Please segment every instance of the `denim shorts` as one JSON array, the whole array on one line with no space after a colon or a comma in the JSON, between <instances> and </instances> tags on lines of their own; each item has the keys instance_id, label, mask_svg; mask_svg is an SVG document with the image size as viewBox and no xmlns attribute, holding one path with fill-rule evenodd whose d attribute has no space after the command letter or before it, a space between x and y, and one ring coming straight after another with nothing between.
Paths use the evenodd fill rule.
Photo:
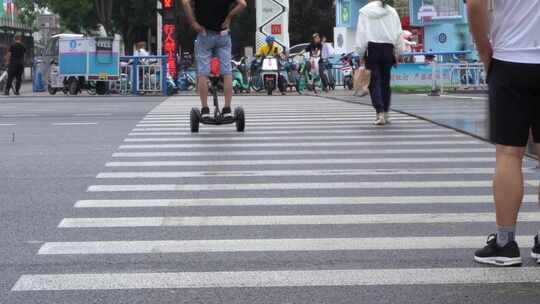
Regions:
<instances>
[{"instance_id":1,"label":"denim shorts","mask_svg":"<svg viewBox=\"0 0 540 304\"><path fill-rule=\"evenodd\" d=\"M232 46L230 33L223 35L218 32L208 31L206 34L198 34L195 43L195 47L196 59L198 75L203 76L210 76L210 70L211 60L213 56L218 58L220 65L220 69L221 75L232 75L231 56L231 46Z\"/></svg>"}]
</instances>

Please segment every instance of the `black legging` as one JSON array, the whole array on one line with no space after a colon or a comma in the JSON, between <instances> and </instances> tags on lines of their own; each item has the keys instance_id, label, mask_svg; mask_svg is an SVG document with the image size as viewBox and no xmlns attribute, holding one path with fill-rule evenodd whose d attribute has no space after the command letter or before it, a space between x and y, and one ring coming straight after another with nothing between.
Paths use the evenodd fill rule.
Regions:
<instances>
[{"instance_id":1,"label":"black legging","mask_svg":"<svg viewBox=\"0 0 540 304\"><path fill-rule=\"evenodd\" d=\"M22 82L22 77L24 70L24 65L20 64L17 65L10 65L8 68L8 76L5 88L5 94L9 94L10 91L13 83L13 80L16 80L15 87L15 93L19 94Z\"/></svg>"},{"instance_id":2,"label":"black legging","mask_svg":"<svg viewBox=\"0 0 540 304\"><path fill-rule=\"evenodd\" d=\"M394 47L392 44L382 43L375 43L369 42L366 60L366 68L371 71L371 79L369 87L372 102L373 106L378 113L388 112L391 105L391 89L390 85L391 79L391 71L392 67L395 63Z\"/></svg>"}]
</instances>

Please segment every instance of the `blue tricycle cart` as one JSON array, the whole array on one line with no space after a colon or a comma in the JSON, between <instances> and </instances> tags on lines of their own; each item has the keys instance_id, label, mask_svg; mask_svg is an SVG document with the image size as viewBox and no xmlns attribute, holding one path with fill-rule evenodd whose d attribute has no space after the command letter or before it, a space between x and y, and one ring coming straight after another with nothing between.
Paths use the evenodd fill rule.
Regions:
<instances>
[{"instance_id":1,"label":"blue tricycle cart","mask_svg":"<svg viewBox=\"0 0 540 304\"><path fill-rule=\"evenodd\" d=\"M109 82L117 82L120 78L120 40L109 37L68 37L59 39L59 66L58 77L63 80L57 82L58 89L66 91L73 95L77 95L85 87L95 87L96 94L103 95L107 93L109 86Z\"/></svg>"}]
</instances>

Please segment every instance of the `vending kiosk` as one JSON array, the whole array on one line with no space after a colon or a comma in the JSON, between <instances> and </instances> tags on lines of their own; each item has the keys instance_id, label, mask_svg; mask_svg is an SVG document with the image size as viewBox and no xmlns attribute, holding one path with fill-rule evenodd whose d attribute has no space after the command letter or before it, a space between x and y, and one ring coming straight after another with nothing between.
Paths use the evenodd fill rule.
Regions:
<instances>
[{"instance_id":1,"label":"vending kiosk","mask_svg":"<svg viewBox=\"0 0 540 304\"><path fill-rule=\"evenodd\" d=\"M409 16L401 16L404 28L415 34L415 40L418 44L423 46L423 49L416 51L449 52L453 52L465 49L469 50L473 48L472 40L469 33L466 12L466 8L463 0L409 0ZM337 52L346 53L353 51L359 14L359 10L370 1L368 0L338 0L336 3L336 27L334 28L335 46Z\"/></svg>"}]
</instances>

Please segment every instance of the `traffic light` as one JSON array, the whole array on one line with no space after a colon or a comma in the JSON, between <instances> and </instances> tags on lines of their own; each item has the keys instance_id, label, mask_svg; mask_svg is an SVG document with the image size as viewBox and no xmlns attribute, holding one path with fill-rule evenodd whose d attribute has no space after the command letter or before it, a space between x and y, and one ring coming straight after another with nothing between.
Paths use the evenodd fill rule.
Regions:
<instances>
[{"instance_id":1,"label":"traffic light","mask_svg":"<svg viewBox=\"0 0 540 304\"><path fill-rule=\"evenodd\" d=\"M174 0L160 0L162 4L162 8L160 13L162 14L164 24L175 24L177 19L176 1Z\"/></svg>"}]
</instances>

